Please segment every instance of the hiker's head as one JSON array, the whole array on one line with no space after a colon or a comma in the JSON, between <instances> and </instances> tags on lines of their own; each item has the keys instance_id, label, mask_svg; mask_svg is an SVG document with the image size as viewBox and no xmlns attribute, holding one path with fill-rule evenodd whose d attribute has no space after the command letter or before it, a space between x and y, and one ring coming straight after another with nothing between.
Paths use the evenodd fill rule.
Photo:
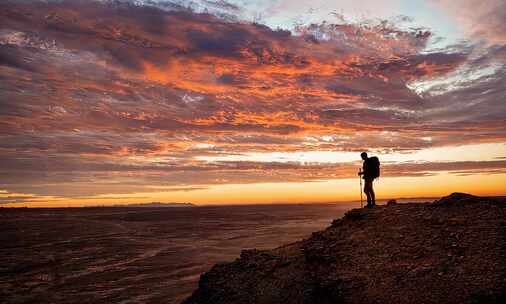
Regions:
<instances>
[{"instance_id":1,"label":"hiker's head","mask_svg":"<svg viewBox=\"0 0 506 304\"><path fill-rule=\"evenodd\" d=\"M361 158L364 160L366 160L368 157L366 152L362 152L361 154Z\"/></svg>"}]
</instances>

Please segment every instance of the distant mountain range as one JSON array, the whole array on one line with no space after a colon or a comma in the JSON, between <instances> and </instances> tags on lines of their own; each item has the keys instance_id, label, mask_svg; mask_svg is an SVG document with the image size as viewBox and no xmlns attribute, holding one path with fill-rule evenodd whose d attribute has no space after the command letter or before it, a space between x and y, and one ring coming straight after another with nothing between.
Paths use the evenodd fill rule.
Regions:
<instances>
[{"instance_id":1,"label":"distant mountain range","mask_svg":"<svg viewBox=\"0 0 506 304\"><path fill-rule=\"evenodd\" d=\"M149 203L141 203L133 204L117 205L110 206L113 207L162 207L193 207L197 206L191 203L171 203L155 202L151 202Z\"/></svg>"}]
</instances>

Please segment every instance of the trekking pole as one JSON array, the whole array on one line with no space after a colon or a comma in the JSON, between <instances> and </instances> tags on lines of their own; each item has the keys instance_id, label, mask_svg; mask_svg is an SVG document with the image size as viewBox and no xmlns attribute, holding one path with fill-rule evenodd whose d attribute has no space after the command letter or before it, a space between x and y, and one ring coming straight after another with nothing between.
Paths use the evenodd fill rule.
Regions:
<instances>
[{"instance_id":1,"label":"trekking pole","mask_svg":"<svg viewBox=\"0 0 506 304\"><path fill-rule=\"evenodd\" d=\"M363 201L362 186L362 177L359 173L360 186L360 196L361 208L363 208ZM361 172L361 171L359 168L359 172L360 174Z\"/></svg>"}]
</instances>

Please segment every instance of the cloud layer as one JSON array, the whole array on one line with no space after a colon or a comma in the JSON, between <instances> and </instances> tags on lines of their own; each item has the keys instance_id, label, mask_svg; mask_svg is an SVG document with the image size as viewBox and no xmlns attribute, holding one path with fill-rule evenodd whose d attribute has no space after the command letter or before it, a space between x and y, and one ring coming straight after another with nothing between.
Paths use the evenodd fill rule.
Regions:
<instances>
[{"instance_id":1,"label":"cloud layer","mask_svg":"<svg viewBox=\"0 0 506 304\"><path fill-rule=\"evenodd\" d=\"M225 13L241 9L224 1L215 2L215 14L199 13L174 4L165 4L164 9L125 2L60 1L56 2L22 1L4 1L0 6L0 172L3 176L0 188L14 192L44 195L79 196L106 193L121 193L151 189L155 186L178 186L271 181L302 181L351 176L351 163L343 166L237 162L204 162L199 157L255 152L332 150L337 151L358 151L372 148L381 151L405 151L440 146L487 142L506 142L505 67L506 47L497 33L489 32L492 38L486 47L465 43L429 53L424 51L432 33L426 29L400 30L393 22L320 24L300 26L292 32L234 19ZM505 170L503 160L456 165L446 164L421 165L391 164L386 171L389 176L422 175L429 171L476 170L484 169ZM498 13L490 21L496 23L503 16ZM486 31L485 24L479 30Z\"/></svg>"}]
</instances>

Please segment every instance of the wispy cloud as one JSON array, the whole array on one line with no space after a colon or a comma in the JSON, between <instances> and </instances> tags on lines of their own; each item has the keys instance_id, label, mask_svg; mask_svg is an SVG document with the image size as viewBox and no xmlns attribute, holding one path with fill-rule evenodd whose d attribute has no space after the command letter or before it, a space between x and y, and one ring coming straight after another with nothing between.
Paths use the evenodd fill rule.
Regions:
<instances>
[{"instance_id":1,"label":"wispy cloud","mask_svg":"<svg viewBox=\"0 0 506 304\"><path fill-rule=\"evenodd\" d=\"M484 39L488 42L494 44L498 43L503 44L506 42L506 3L501 0L489 0L483 1L478 4L474 1L470 0L453 1L447 0L430 0L443 9L457 21L462 30L473 38Z\"/></svg>"}]
</instances>

